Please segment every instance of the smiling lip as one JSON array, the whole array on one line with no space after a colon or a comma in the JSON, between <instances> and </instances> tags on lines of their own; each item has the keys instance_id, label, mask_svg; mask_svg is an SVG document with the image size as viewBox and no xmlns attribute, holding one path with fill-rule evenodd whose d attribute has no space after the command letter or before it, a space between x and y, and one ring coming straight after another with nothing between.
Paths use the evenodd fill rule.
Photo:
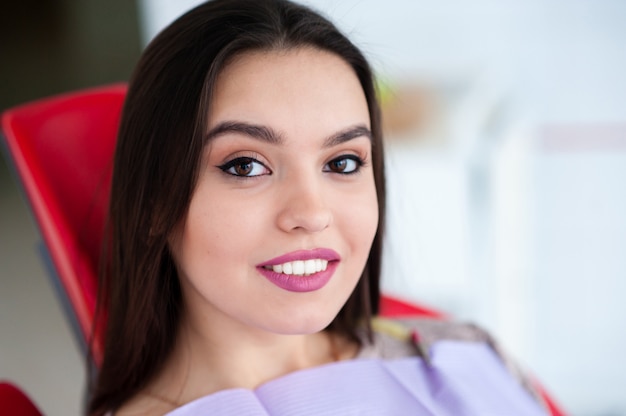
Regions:
<instances>
[{"instance_id":1,"label":"smiling lip","mask_svg":"<svg viewBox=\"0 0 626 416\"><path fill-rule=\"evenodd\" d=\"M320 289L326 285L333 275L341 259L340 255L332 249L321 248L310 250L300 250L285 254L257 265L256 267L259 272L271 282L282 289L293 292L305 292L314 291ZM308 275L290 275L282 273L278 273L264 267L271 266L299 260L311 260L314 259L321 259L329 261L326 270Z\"/></svg>"}]
</instances>

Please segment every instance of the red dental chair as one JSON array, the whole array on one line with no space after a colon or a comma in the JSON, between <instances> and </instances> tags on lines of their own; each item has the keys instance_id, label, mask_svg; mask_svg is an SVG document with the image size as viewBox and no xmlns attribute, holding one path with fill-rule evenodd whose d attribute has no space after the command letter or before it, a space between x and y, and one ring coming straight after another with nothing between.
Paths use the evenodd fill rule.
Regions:
<instances>
[{"instance_id":1,"label":"red dental chair","mask_svg":"<svg viewBox=\"0 0 626 416\"><path fill-rule=\"evenodd\" d=\"M112 169L112 159L120 116L127 85L118 84L41 100L11 109L2 114L1 127L6 152L31 208L43 240L42 254L52 275L54 284L83 351L87 351L92 329L97 295L97 272ZM446 317L439 312L407 303L390 297L382 297L381 302L381 315L391 317L409 316ZM101 361L103 340L101 334L96 331L93 351L95 364ZM546 393L542 392L553 416L564 415ZM5 404L0 395L0 414L5 410Z\"/></svg>"},{"instance_id":2,"label":"red dental chair","mask_svg":"<svg viewBox=\"0 0 626 416\"><path fill-rule=\"evenodd\" d=\"M38 408L32 402L20 388L11 383L4 381L0 381L0 414L19 416L40 416L42 415Z\"/></svg>"}]
</instances>

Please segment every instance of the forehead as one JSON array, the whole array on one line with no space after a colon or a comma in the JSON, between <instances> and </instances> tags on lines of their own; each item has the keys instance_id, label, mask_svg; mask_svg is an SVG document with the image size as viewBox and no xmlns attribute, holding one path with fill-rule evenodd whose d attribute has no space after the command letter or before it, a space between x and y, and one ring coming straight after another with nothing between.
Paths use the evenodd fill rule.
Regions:
<instances>
[{"instance_id":1,"label":"forehead","mask_svg":"<svg viewBox=\"0 0 626 416\"><path fill-rule=\"evenodd\" d=\"M237 120L258 124L267 124L295 134L305 128L309 131L314 127L322 133L358 123L369 126L369 112L364 92L352 67L340 57L332 53L312 48L298 48L288 50L247 52L233 59L222 71L218 77L213 93L209 113L209 128L223 121Z\"/></svg>"}]
</instances>

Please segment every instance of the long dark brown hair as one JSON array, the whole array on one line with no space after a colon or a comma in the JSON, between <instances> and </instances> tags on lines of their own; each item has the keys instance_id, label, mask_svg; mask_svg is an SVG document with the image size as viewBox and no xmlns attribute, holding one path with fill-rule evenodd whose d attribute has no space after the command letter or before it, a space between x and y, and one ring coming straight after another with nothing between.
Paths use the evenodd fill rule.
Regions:
<instances>
[{"instance_id":1,"label":"long dark brown hair","mask_svg":"<svg viewBox=\"0 0 626 416\"><path fill-rule=\"evenodd\" d=\"M105 344L102 364L90 390L89 414L97 415L118 408L142 389L158 372L173 348L182 310L182 296L175 265L168 247L168 238L187 211L197 180L200 156L204 146L211 96L219 73L234 56L253 50L283 50L301 47L312 47L331 52L345 60L353 69L361 84L368 103L373 140L372 156L379 211L379 225L363 274L355 290L328 329L358 341L357 328L363 326L378 309L382 236L385 213L385 184L381 125L372 72L362 53L329 21L312 10L285 0L215 0L203 4L183 15L157 36L145 50L132 77L124 106L115 156L108 225L104 244L98 317L95 324L105 326Z\"/></svg>"}]
</instances>

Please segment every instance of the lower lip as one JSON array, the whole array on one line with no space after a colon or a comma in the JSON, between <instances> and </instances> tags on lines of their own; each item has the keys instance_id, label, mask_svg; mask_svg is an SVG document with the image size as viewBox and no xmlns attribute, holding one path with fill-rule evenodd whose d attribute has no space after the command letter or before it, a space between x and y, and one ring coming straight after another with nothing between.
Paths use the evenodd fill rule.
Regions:
<instances>
[{"instance_id":1,"label":"lower lip","mask_svg":"<svg viewBox=\"0 0 626 416\"><path fill-rule=\"evenodd\" d=\"M264 267L257 267L258 271L271 282L282 289L292 292L309 292L318 290L324 287L332 277L338 265L339 261L333 261L328 263L327 269L317 273L306 276L293 275L289 275L281 273L277 273L272 270L265 269Z\"/></svg>"}]
</instances>

